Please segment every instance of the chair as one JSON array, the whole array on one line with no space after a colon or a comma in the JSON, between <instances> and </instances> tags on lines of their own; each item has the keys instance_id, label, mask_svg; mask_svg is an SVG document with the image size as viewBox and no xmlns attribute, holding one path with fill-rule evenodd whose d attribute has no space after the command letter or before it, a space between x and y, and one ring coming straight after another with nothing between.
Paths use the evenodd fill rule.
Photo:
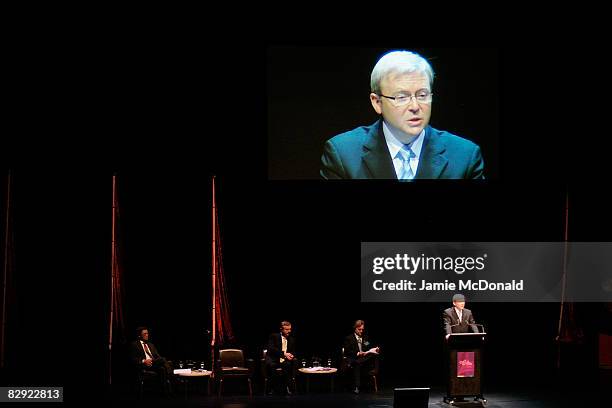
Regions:
<instances>
[{"instance_id":1,"label":"chair","mask_svg":"<svg viewBox=\"0 0 612 408\"><path fill-rule=\"evenodd\" d=\"M249 396L252 396L252 383L251 379L253 371L253 365L254 361L251 359L247 359L245 365L245 360L243 352L241 349L223 349L219 351L219 359L217 360L216 375L219 380L219 387L218 392L219 398L222 394L223 384L225 378L246 378L248 382Z\"/></svg>"},{"instance_id":2,"label":"chair","mask_svg":"<svg viewBox=\"0 0 612 408\"><path fill-rule=\"evenodd\" d=\"M377 357L374 361L374 368L370 370L367 374L372 380L375 393L378 393L378 388L379 366L379 361ZM340 372L345 375L351 367L352 368L350 360L345 356L344 351L344 347L342 347L341 354L341 363Z\"/></svg>"},{"instance_id":3,"label":"chair","mask_svg":"<svg viewBox=\"0 0 612 408\"><path fill-rule=\"evenodd\" d=\"M267 349L264 349L262 353L261 363L261 367L262 375L264 379L264 395L267 395L268 391L268 383L272 380L268 373L266 365L266 361ZM293 389L297 391L296 378L297 364L295 364L290 380L293 384ZM276 368L275 371L279 376L282 372L282 368Z\"/></svg>"},{"instance_id":4,"label":"chair","mask_svg":"<svg viewBox=\"0 0 612 408\"><path fill-rule=\"evenodd\" d=\"M142 368L137 370L136 377L137 375L137 398L141 399L146 389L148 384L155 384L155 389L160 390L162 386L160 377L158 373L154 371Z\"/></svg>"}]
</instances>

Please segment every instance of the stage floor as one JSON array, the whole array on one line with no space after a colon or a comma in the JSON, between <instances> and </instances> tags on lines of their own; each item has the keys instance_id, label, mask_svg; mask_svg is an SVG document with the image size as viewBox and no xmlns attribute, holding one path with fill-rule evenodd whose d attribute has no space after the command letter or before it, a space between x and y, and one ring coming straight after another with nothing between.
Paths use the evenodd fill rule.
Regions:
<instances>
[{"instance_id":1,"label":"stage floor","mask_svg":"<svg viewBox=\"0 0 612 408\"><path fill-rule=\"evenodd\" d=\"M180 394L173 397L158 397L154 395L145 396L141 401L142 405L153 406L230 408L283 407L350 408L393 408L393 389L386 389L378 394L364 393L357 395L344 392L328 393L298 394L290 396L270 396L254 395L251 399L247 396L225 396L221 397L201 395L197 393L190 395L186 398ZM585 407L603 407L603 396L599 397L595 393L581 394L574 391L570 393L564 393L554 390L509 391L502 391L486 393L487 402L486 406L490 408L520 408ZM440 389L432 389L430 393L429 407L450 407L442 401L444 390ZM116 397L112 399L112 404L135 403L134 398ZM455 403L456 407L481 407L481 403L473 402Z\"/></svg>"}]
</instances>

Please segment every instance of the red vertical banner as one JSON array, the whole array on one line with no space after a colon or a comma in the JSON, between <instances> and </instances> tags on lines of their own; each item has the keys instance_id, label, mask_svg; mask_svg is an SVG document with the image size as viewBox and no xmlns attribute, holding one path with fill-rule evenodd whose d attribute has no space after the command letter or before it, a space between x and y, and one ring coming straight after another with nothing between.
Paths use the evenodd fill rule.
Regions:
<instances>
[{"instance_id":1,"label":"red vertical banner","mask_svg":"<svg viewBox=\"0 0 612 408\"><path fill-rule=\"evenodd\" d=\"M215 184L215 178L213 175L212 182L212 262L211 279L212 283L211 294L211 314L212 312L211 321L211 369L214 376L214 367L215 355L216 333L216 272L217 268L216 261L217 252L216 247L217 227L216 223L217 219L216 207Z\"/></svg>"},{"instance_id":2,"label":"red vertical banner","mask_svg":"<svg viewBox=\"0 0 612 408\"><path fill-rule=\"evenodd\" d=\"M600 332L599 337L599 367L602 369L612 369L612 335L608 335Z\"/></svg>"},{"instance_id":3,"label":"red vertical banner","mask_svg":"<svg viewBox=\"0 0 612 408\"><path fill-rule=\"evenodd\" d=\"M457 377L474 377L475 367L475 352L463 352L459 351L457 354Z\"/></svg>"},{"instance_id":4,"label":"red vertical banner","mask_svg":"<svg viewBox=\"0 0 612 408\"><path fill-rule=\"evenodd\" d=\"M212 274L211 272L212 284L211 319L212 323L211 344L211 360L214 365L215 346L223 344L227 341L231 341L234 337L230 320L228 296L225 280L222 258L222 252L220 231L216 195L216 179L213 175L212 182Z\"/></svg>"},{"instance_id":5,"label":"red vertical banner","mask_svg":"<svg viewBox=\"0 0 612 408\"><path fill-rule=\"evenodd\" d=\"M112 185L113 189L112 196L112 211L111 234L111 284L108 346L109 352L109 384L112 384L112 373L111 369L112 353L112 347L116 340L125 341L125 326L123 306L123 280L119 254L119 206L117 190L117 176L113 174Z\"/></svg>"}]
</instances>

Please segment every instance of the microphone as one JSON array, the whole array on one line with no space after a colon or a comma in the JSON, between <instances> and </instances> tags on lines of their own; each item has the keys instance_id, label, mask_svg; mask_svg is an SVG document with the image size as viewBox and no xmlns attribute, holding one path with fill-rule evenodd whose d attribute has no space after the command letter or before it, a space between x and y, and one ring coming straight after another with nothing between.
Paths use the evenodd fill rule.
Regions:
<instances>
[{"instance_id":1,"label":"microphone","mask_svg":"<svg viewBox=\"0 0 612 408\"><path fill-rule=\"evenodd\" d=\"M459 324L449 325L449 329L453 328L454 327L458 326L462 323L457 323ZM451 335L449 334L452 334L452 330L451 333L449 333L445 335L445 337L448 341L448 337Z\"/></svg>"},{"instance_id":2,"label":"microphone","mask_svg":"<svg viewBox=\"0 0 612 408\"><path fill-rule=\"evenodd\" d=\"M485 333L486 331L484 327L484 325L480 324L473 322L475 323L469 323L469 325L480 326L482 328L482 332L480 333Z\"/></svg>"}]
</instances>

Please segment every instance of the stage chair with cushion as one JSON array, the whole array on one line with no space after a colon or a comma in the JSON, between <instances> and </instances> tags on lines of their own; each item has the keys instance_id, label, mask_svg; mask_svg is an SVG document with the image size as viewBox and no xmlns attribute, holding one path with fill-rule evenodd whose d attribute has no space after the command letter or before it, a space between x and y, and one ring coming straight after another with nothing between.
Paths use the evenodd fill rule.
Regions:
<instances>
[{"instance_id":1,"label":"stage chair with cushion","mask_svg":"<svg viewBox=\"0 0 612 408\"><path fill-rule=\"evenodd\" d=\"M146 389L147 390L155 391L161 393L163 385L161 381L160 375L155 371L142 368L136 368L136 388L137 398L141 399Z\"/></svg>"},{"instance_id":2,"label":"stage chair with cushion","mask_svg":"<svg viewBox=\"0 0 612 408\"><path fill-rule=\"evenodd\" d=\"M217 360L216 373L219 382L218 391L218 395L222 396L223 383L226 378L243 378L248 381L249 395L252 396L252 383L253 365L254 361L250 359L245 360L243 351L240 349L224 349L219 351L219 359Z\"/></svg>"}]
</instances>

